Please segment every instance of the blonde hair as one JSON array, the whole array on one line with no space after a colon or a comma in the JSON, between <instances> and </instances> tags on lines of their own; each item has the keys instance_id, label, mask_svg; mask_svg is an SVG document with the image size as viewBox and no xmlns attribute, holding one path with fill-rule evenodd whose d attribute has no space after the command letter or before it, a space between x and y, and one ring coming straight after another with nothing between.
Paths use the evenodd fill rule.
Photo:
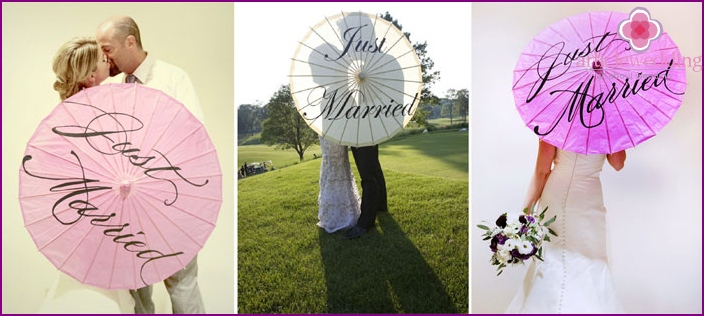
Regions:
<instances>
[{"instance_id":1,"label":"blonde hair","mask_svg":"<svg viewBox=\"0 0 704 316\"><path fill-rule=\"evenodd\" d=\"M61 100L64 100L85 87L85 83L90 77L92 73L97 67L99 60L99 48L95 39L84 37L82 38L75 38L63 44L57 52L53 60L53 70L56 76L56 80L53 87L60 95Z\"/></svg>"}]
</instances>

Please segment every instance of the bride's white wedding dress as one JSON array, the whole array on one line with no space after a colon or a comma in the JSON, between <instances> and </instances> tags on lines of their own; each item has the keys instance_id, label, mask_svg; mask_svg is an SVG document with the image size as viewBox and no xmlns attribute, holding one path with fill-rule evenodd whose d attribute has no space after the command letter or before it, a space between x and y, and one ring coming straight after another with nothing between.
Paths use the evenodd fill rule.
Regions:
<instances>
[{"instance_id":1,"label":"bride's white wedding dress","mask_svg":"<svg viewBox=\"0 0 704 316\"><path fill-rule=\"evenodd\" d=\"M558 149L553 169L542 192L537 211L541 211L547 206L546 220L557 214L557 219L550 227L557 233L558 237L551 236L551 242L543 243L543 262L537 261L531 264L522 286L508 308L506 313L618 313L622 311L613 288L606 252L606 226L605 222L606 210L603 203L602 189L599 176L605 160L605 155L583 155Z\"/></svg>"},{"instance_id":2,"label":"bride's white wedding dress","mask_svg":"<svg viewBox=\"0 0 704 316\"><path fill-rule=\"evenodd\" d=\"M320 190L318 198L319 210L318 217L319 221L317 225L323 228L327 233L332 233L341 229L350 228L355 225L360 214L360 198L353 174L351 170L347 146L338 145L325 140L321 136L320 143L322 151L322 159L319 184Z\"/></svg>"},{"instance_id":3,"label":"bride's white wedding dress","mask_svg":"<svg viewBox=\"0 0 704 316\"><path fill-rule=\"evenodd\" d=\"M134 300L128 290L109 290L83 284L62 272L57 271L55 280L47 292L43 302L38 308L37 313L42 314L130 314L134 313Z\"/></svg>"}]
</instances>

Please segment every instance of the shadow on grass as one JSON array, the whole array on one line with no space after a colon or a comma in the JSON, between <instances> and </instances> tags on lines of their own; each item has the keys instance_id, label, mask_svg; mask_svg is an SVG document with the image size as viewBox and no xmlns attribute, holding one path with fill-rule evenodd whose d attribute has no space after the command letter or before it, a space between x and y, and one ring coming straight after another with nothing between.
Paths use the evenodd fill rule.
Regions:
<instances>
[{"instance_id":1,"label":"shadow on grass","mask_svg":"<svg viewBox=\"0 0 704 316\"><path fill-rule=\"evenodd\" d=\"M319 240L327 290L327 313L458 313L457 309L440 281L414 244L410 241L390 214L382 213L377 216L377 227L358 239L347 240L342 237L342 232L331 234L319 229Z\"/></svg>"}]
</instances>

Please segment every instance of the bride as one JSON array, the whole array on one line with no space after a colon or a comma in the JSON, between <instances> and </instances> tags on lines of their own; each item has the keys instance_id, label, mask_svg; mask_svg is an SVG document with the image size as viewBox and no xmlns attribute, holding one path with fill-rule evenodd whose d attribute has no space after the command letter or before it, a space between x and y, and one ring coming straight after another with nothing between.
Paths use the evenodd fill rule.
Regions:
<instances>
[{"instance_id":1,"label":"bride","mask_svg":"<svg viewBox=\"0 0 704 316\"><path fill-rule=\"evenodd\" d=\"M62 101L83 90L99 85L109 76L110 62L100 49L95 39L86 37L78 37L70 40L62 45L55 55L52 64L52 69L56 77L53 87ZM43 303L39 308L39 313L125 313L133 311L134 301L127 290L108 290L89 285L83 284L62 272L57 272L57 278L49 290Z\"/></svg>"},{"instance_id":2,"label":"bride","mask_svg":"<svg viewBox=\"0 0 704 316\"><path fill-rule=\"evenodd\" d=\"M557 220L550 226L559 235L543 245L543 262L536 261L532 263L518 292L506 312L511 313L617 313L622 311L613 289L606 251L606 210L603 203L602 190L599 176L605 159L617 171L623 168L626 156L625 150L607 155L585 155L562 150L540 140L536 166L525 203L527 208L537 202L539 211L548 206L546 218L557 215Z\"/></svg>"},{"instance_id":3,"label":"bride","mask_svg":"<svg viewBox=\"0 0 704 316\"><path fill-rule=\"evenodd\" d=\"M320 136L320 144L322 152L322 159L319 184L320 190L318 198L319 210L318 216L319 220L317 224L327 232L331 233L354 226L360 214L360 198L353 174L351 170L348 151L348 147L336 144L326 140Z\"/></svg>"}]
</instances>

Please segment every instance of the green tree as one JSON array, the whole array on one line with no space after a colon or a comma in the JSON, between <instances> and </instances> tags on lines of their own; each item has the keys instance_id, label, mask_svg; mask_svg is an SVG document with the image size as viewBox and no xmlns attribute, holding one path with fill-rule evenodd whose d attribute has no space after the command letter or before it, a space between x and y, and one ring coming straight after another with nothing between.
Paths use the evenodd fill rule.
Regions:
<instances>
[{"instance_id":1,"label":"green tree","mask_svg":"<svg viewBox=\"0 0 704 316\"><path fill-rule=\"evenodd\" d=\"M430 89L435 82L440 79L440 71L433 71L434 63L427 53L427 40L422 43L418 42L413 45L415 51L418 56L421 63L421 67L423 84L421 94L421 98L418 107L420 108L426 105L439 105L439 99ZM413 117L413 121L420 125L426 125L426 117L430 112L422 109L418 109ZM392 23L400 30L402 30L402 26L399 21L393 18L388 11L384 14L379 16ZM403 32L403 33L410 42L411 33L407 32Z\"/></svg>"},{"instance_id":2,"label":"green tree","mask_svg":"<svg viewBox=\"0 0 704 316\"><path fill-rule=\"evenodd\" d=\"M303 161L304 153L312 144L318 143L318 137L314 130L310 128L298 112L295 106L291 93L289 85L283 85L272 97L266 106L268 116L264 122L261 137L261 141L269 146L276 146L277 149L287 149L292 148L299 154L299 161Z\"/></svg>"},{"instance_id":3,"label":"green tree","mask_svg":"<svg viewBox=\"0 0 704 316\"><path fill-rule=\"evenodd\" d=\"M457 92L455 89L448 89L446 92L446 102L443 103L442 108L442 112L441 110L442 115L450 117L450 125L454 124L453 123L453 118L457 116L458 112L456 101L455 97Z\"/></svg>"},{"instance_id":4,"label":"green tree","mask_svg":"<svg viewBox=\"0 0 704 316\"><path fill-rule=\"evenodd\" d=\"M469 94L468 89L461 89L456 91L455 95L456 103L458 107L458 113L460 117L462 117L463 121L467 122L467 118L469 106Z\"/></svg>"},{"instance_id":5,"label":"green tree","mask_svg":"<svg viewBox=\"0 0 704 316\"><path fill-rule=\"evenodd\" d=\"M461 120L466 122L467 118L469 103L468 89L462 89L458 90L454 89L448 89L446 93L446 99L442 103L442 108L441 115L450 117L450 123L452 126L454 118L461 118Z\"/></svg>"},{"instance_id":6,"label":"green tree","mask_svg":"<svg viewBox=\"0 0 704 316\"><path fill-rule=\"evenodd\" d=\"M262 128L262 123L266 117L266 108L258 105L244 104L239 106L237 110L238 128L238 137L243 137L256 134L255 133L261 132Z\"/></svg>"}]
</instances>

